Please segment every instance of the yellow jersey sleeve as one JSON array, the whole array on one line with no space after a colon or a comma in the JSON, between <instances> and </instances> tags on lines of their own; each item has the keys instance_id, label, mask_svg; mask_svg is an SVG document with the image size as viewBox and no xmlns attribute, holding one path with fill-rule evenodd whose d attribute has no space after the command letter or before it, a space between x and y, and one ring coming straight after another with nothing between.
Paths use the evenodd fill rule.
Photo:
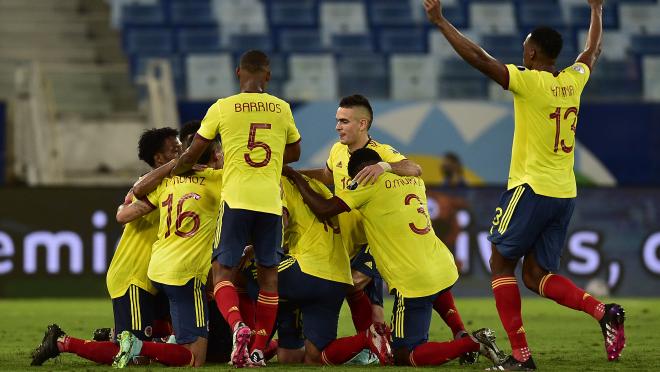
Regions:
<instances>
[{"instance_id":1,"label":"yellow jersey sleeve","mask_svg":"<svg viewBox=\"0 0 660 372\"><path fill-rule=\"evenodd\" d=\"M205 116L202 121L200 128L197 133L202 137L208 140L214 139L218 133L218 129L220 124L221 118L221 112L219 108L221 100L219 100L209 107Z\"/></svg>"},{"instance_id":2,"label":"yellow jersey sleeve","mask_svg":"<svg viewBox=\"0 0 660 372\"><path fill-rule=\"evenodd\" d=\"M530 92L533 86L535 81L538 81L538 71L530 70L524 67L511 64L507 64L506 67L508 71L509 77L509 83L507 89L513 93L519 95L524 95Z\"/></svg>"},{"instance_id":3,"label":"yellow jersey sleeve","mask_svg":"<svg viewBox=\"0 0 660 372\"><path fill-rule=\"evenodd\" d=\"M383 161L391 163L397 162L407 159L401 153L391 146L387 144L383 144L372 140L371 142L375 144L369 147L375 150L380 156Z\"/></svg>"},{"instance_id":4,"label":"yellow jersey sleeve","mask_svg":"<svg viewBox=\"0 0 660 372\"><path fill-rule=\"evenodd\" d=\"M288 112L289 128L288 132L287 133L287 139L286 143L289 144L293 144L300 141L301 140L301 136L295 124L295 121L292 112L290 108L290 105L286 104L286 108Z\"/></svg>"},{"instance_id":5,"label":"yellow jersey sleeve","mask_svg":"<svg viewBox=\"0 0 660 372\"><path fill-rule=\"evenodd\" d=\"M588 81L590 77L590 71L589 67L585 64L581 62L577 62L563 71L574 79L579 90L581 93Z\"/></svg>"}]
</instances>

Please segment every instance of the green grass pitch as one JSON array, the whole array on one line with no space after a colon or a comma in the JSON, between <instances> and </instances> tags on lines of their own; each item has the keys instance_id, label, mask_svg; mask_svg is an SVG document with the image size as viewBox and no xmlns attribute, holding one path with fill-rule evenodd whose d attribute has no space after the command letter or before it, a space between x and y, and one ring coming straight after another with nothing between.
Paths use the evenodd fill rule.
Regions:
<instances>
[{"instance_id":1,"label":"green grass pitch","mask_svg":"<svg viewBox=\"0 0 660 372\"><path fill-rule=\"evenodd\" d=\"M549 300L536 298L523 298L523 316L530 346L540 371L642 371L660 368L660 299L617 299L626 309L626 324L627 346L619 362L607 362L599 326L589 316L562 307ZM73 337L89 338L93 329L113 324L110 301L101 299L66 299L14 300L0 299L0 371L42 370L98 370L111 368L106 366L100 366L70 354L63 355L58 359L49 361L42 367L29 367L30 353L41 339L46 326L54 321ZM476 299L457 298L457 305L468 328L492 327L498 336L499 344L506 352L510 351L507 339L499 321L492 298ZM281 366L274 362L267 368L278 370L315 370L360 371L379 367L323 367ZM450 332L435 313L430 335L432 340L449 340ZM476 366L460 366L456 360L437 368L448 371L482 370L490 365L482 357ZM352 325L346 306L341 312L339 335L351 335ZM234 370L224 365L208 365L201 370ZM145 370L157 370L166 368L153 364L147 367L131 367ZM403 372L414 368L389 367ZM391 301L386 304L386 316L391 310Z\"/></svg>"}]
</instances>

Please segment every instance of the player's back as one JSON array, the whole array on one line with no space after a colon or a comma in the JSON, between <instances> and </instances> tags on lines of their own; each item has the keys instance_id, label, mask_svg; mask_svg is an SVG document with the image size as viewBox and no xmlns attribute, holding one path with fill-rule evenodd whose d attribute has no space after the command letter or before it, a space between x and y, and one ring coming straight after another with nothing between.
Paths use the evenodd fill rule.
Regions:
<instances>
[{"instance_id":1,"label":"player's back","mask_svg":"<svg viewBox=\"0 0 660 372\"><path fill-rule=\"evenodd\" d=\"M282 100L266 93L240 93L217 101L209 109L199 132L202 137L210 139L219 133L223 144L224 162L223 200L233 209L244 209L281 215L281 202L279 194L279 185L285 145L298 141L300 137L295 125L289 104Z\"/></svg>"},{"instance_id":2,"label":"player's back","mask_svg":"<svg viewBox=\"0 0 660 372\"><path fill-rule=\"evenodd\" d=\"M216 223L221 202L222 170L208 169L164 179L155 191L146 196L150 203L159 208L160 220L158 239L154 244L148 274L150 279L160 283L171 285L184 285L192 278L196 278L205 283L210 266L212 249L216 231Z\"/></svg>"},{"instance_id":3,"label":"player's back","mask_svg":"<svg viewBox=\"0 0 660 372\"><path fill-rule=\"evenodd\" d=\"M581 94L589 77L589 68L581 63L576 63L555 74L548 72L507 65L510 77L509 88L514 94L515 126L509 182L509 189L525 183L529 184L537 194L561 198L572 197L576 195L575 177L573 171L574 159L575 137Z\"/></svg>"},{"instance_id":4,"label":"player's back","mask_svg":"<svg viewBox=\"0 0 660 372\"><path fill-rule=\"evenodd\" d=\"M299 191L288 178L283 177L282 182L284 207L289 211L288 225L285 229L284 240L287 244L289 249L289 255L296 259L304 273L324 279L352 285L352 281L349 257L343 246L336 218L328 222L320 221L304 202ZM332 194L325 185L316 180L305 178L313 190L327 198L331 198Z\"/></svg>"},{"instance_id":5,"label":"player's back","mask_svg":"<svg viewBox=\"0 0 660 372\"><path fill-rule=\"evenodd\" d=\"M383 173L374 185L360 185L354 190L347 190L337 195L352 208L357 208L363 215L365 229L371 252L383 277L391 288L395 288L406 297L420 297L433 294L452 285L459 276L451 252L437 237L432 227L427 208L427 202L424 183L420 177L403 177L390 173Z\"/></svg>"}]
</instances>

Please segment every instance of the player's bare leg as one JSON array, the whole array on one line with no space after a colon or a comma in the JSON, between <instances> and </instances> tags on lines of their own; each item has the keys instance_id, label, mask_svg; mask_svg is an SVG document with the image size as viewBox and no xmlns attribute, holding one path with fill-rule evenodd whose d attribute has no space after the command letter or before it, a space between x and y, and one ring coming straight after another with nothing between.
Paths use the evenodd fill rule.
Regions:
<instances>
[{"instance_id":1,"label":"player's bare leg","mask_svg":"<svg viewBox=\"0 0 660 372\"><path fill-rule=\"evenodd\" d=\"M281 364L299 364L304 363L305 359L306 347L302 347L298 349L290 349L278 348L277 353L278 362Z\"/></svg>"},{"instance_id":2,"label":"player's bare leg","mask_svg":"<svg viewBox=\"0 0 660 372\"><path fill-rule=\"evenodd\" d=\"M527 288L542 296L553 300L559 304L569 308L587 313L599 322L604 339L608 360L614 360L619 357L625 345L625 334L624 329L625 311L619 304L604 304L577 286L566 277L552 273L542 268L537 261L534 254L530 254L525 257L523 265L523 279Z\"/></svg>"},{"instance_id":3,"label":"player's bare leg","mask_svg":"<svg viewBox=\"0 0 660 372\"><path fill-rule=\"evenodd\" d=\"M200 367L205 364L208 344L208 338L198 337L193 343L182 345L186 348L192 353L193 357L193 367Z\"/></svg>"}]
</instances>

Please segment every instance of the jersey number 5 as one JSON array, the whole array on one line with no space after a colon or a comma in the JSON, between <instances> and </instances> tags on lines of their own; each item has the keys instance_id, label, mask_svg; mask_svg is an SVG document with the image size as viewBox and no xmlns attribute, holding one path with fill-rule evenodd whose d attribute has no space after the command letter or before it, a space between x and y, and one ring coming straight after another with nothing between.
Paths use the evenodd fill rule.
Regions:
<instances>
[{"instance_id":1,"label":"jersey number 5","mask_svg":"<svg viewBox=\"0 0 660 372\"><path fill-rule=\"evenodd\" d=\"M557 107L555 111L549 115L550 119L554 119L556 126L554 148L554 152L557 153L560 145L563 152L570 153L573 149L575 145L567 146L565 140L563 139L560 140L561 122L562 115L561 114L561 108ZM570 107L565 110L563 117L563 120L568 120L569 116L573 113L573 120L571 124L570 129L573 133L573 141L575 136L578 109L575 107Z\"/></svg>"},{"instance_id":2,"label":"jersey number 5","mask_svg":"<svg viewBox=\"0 0 660 372\"><path fill-rule=\"evenodd\" d=\"M244 159L249 166L257 168L266 166L270 162L271 158L272 151L270 147L265 142L256 141L256 131L259 129L271 129L271 124L265 123L251 123L250 128L248 141L247 148L251 151L257 148L261 148L265 151L266 155L265 159L261 161L256 162L251 158L249 153L244 153Z\"/></svg>"},{"instance_id":3,"label":"jersey number 5","mask_svg":"<svg viewBox=\"0 0 660 372\"><path fill-rule=\"evenodd\" d=\"M177 203L177 214L175 224L175 234L180 237L185 238L191 237L199 230L200 224L200 219L199 215L191 211L182 211L185 201L192 198L192 199L199 200L201 196L195 193L189 193L182 196ZM171 233L170 229L172 220L171 211L172 213L173 198L173 194L170 193L165 201L162 202L162 206L167 208L167 231L165 234L165 238L169 237ZM192 218L193 226L188 232L181 231L181 228L185 219Z\"/></svg>"},{"instance_id":4,"label":"jersey number 5","mask_svg":"<svg viewBox=\"0 0 660 372\"><path fill-rule=\"evenodd\" d=\"M410 205L412 200L417 200L419 207L417 208L417 212L425 217L426 221L426 226L423 228L419 228L412 222L408 223L409 228L415 233L420 235L424 235L431 231L431 225L430 218L423 207L421 199L417 195L413 194L408 194L405 198L405 205Z\"/></svg>"}]
</instances>

